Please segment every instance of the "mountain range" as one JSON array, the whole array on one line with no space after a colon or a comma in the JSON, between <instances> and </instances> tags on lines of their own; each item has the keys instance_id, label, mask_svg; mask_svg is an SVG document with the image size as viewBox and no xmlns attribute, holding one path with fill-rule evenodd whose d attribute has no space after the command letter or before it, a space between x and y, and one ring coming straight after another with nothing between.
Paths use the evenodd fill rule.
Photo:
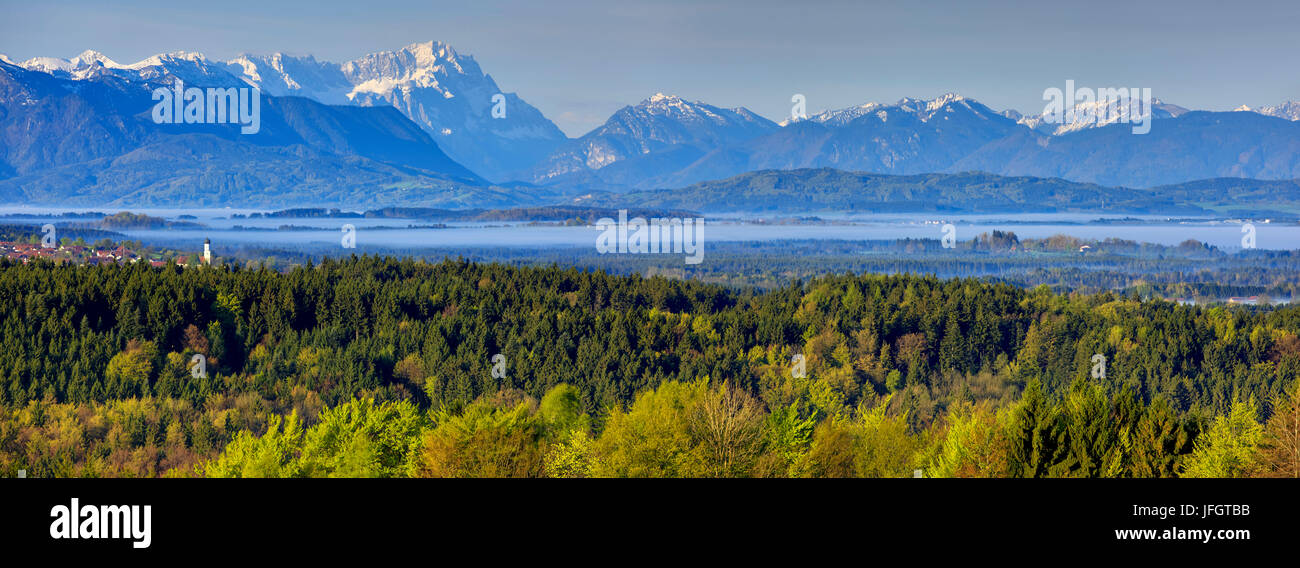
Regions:
<instances>
[{"instance_id":1,"label":"mountain range","mask_svg":"<svg viewBox=\"0 0 1300 568\"><path fill-rule=\"evenodd\" d=\"M394 108L327 105L301 97L264 97L261 106L261 129L247 136L234 124L154 124L150 117L152 87L169 84L175 77L163 73L144 81L125 81L111 75L87 79L65 79L0 62L0 193L8 203L63 203L156 206L251 204L423 201L427 204L457 202L456 196L492 191L487 182L445 155L427 134Z\"/></svg>"},{"instance_id":2,"label":"mountain range","mask_svg":"<svg viewBox=\"0 0 1300 568\"><path fill-rule=\"evenodd\" d=\"M595 192L571 198L568 205L586 207L633 207L653 209L682 209L711 213L801 214L827 212L844 213L1019 213L1094 212L1173 215L1223 215L1283 219L1294 219L1300 211L1300 180L1267 181L1232 178L1210 179L1145 189L1099 185L1056 178L1002 176L980 172L893 175L822 168L808 169L763 170L675 189L641 190L624 193Z\"/></svg>"},{"instance_id":3,"label":"mountain range","mask_svg":"<svg viewBox=\"0 0 1300 568\"><path fill-rule=\"evenodd\" d=\"M1300 103L1224 112L1195 111L1158 100L1150 107L1151 132L1134 135L1125 112L1109 112L1110 120L1051 123L1047 116L995 110L963 95L864 104L777 123L742 107L727 108L660 93L616 111L602 126L571 140L538 110L513 93L504 93L473 58L439 42L424 42L339 63L283 54L243 55L224 62L185 52L158 55L125 65L90 50L70 59L39 57L16 63L0 55L0 202L29 203L312 205L514 206L591 195L673 188L706 189L707 183L772 170L830 170L903 176L980 172L1013 177L1055 178L1108 187L1153 188L1205 179L1230 178L1278 180L1300 179ZM156 125L149 120L150 90L178 79L197 87L258 87L264 95L262 133L242 137L235 128L210 125ZM1075 107L1081 117L1107 109L1095 104Z\"/></svg>"},{"instance_id":4,"label":"mountain range","mask_svg":"<svg viewBox=\"0 0 1300 568\"><path fill-rule=\"evenodd\" d=\"M604 124L581 137L566 143L521 176L528 181L541 184L619 186L641 187L656 184L664 172L677 171L690 166L712 151L737 144L779 130L778 125L744 108L726 109L659 93L633 106L624 107L613 114Z\"/></svg>"},{"instance_id":5,"label":"mountain range","mask_svg":"<svg viewBox=\"0 0 1300 568\"><path fill-rule=\"evenodd\" d=\"M550 180L552 184L617 191L681 187L709 180L719 180L751 171L823 168L893 174L946 173L981 171L1010 176L1058 177L1081 182L1133 187L1150 187L1209 178L1232 177L1266 179L1300 179L1300 122L1256 112L1219 112L1191 111L1163 103L1153 105L1151 132L1136 136L1128 123L1044 125L1044 119L996 111L962 95L948 94L932 100L903 99L893 104L873 103L815 114L806 119L785 121L777 128L764 130L748 139L712 147L692 146L707 151L685 166L677 167L683 160L667 160L666 152L682 152L678 149L644 152L636 158L640 164L656 163L656 153L668 167L630 178L618 169L616 175L603 175L604 170L617 167L618 161L592 165L584 178L571 174ZM610 126L637 133L618 115L593 135ZM532 182L548 182L535 176Z\"/></svg>"},{"instance_id":6,"label":"mountain range","mask_svg":"<svg viewBox=\"0 0 1300 568\"><path fill-rule=\"evenodd\" d=\"M503 93L491 76L484 73L473 57L457 53L451 46L433 41L408 45L398 50L374 53L346 63L322 62L311 56L271 55L241 55L230 61L211 61L202 54L183 52L157 55L132 64L120 64L99 53L90 50L68 60L40 57L21 62L20 67L68 79L84 80L108 77L147 82L164 76L179 77L188 84L205 87L256 86L268 95L305 97L329 105L393 106L425 130L445 153L485 178L498 179L505 174L529 167L567 140L563 133L538 110L512 93ZM492 116L495 95L504 97L504 117Z\"/></svg>"},{"instance_id":7,"label":"mountain range","mask_svg":"<svg viewBox=\"0 0 1300 568\"><path fill-rule=\"evenodd\" d=\"M1271 106L1265 106L1253 109L1245 104L1235 110L1239 111L1254 112L1254 113L1281 118L1293 121L1300 121L1300 102L1287 101L1279 105Z\"/></svg>"}]
</instances>

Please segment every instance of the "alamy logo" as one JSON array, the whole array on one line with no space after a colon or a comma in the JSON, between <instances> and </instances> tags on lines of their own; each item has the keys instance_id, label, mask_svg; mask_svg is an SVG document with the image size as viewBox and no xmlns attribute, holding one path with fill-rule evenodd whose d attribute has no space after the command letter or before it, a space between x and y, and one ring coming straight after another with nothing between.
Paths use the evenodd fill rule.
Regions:
<instances>
[{"instance_id":1,"label":"alamy logo","mask_svg":"<svg viewBox=\"0 0 1300 568\"><path fill-rule=\"evenodd\" d=\"M341 228L342 235L341 240L341 247L355 249L356 247L356 228L354 224L349 223L343 225Z\"/></svg>"},{"instance_id":2,"label":"alamy logo","mask_svg":"<svg viewBox=\"0 0 1300 568\"><path fill-rule=\"evenodd\" d=\"M806 365L806 358L802 353L797 353L792 356L791 375L792 378L807 378Z\"/></svg>"},{"instance_id":3,"label":"alamy logo","mask_svg":"<svg viewBox=\"0 0 1300 568\"><path fill-rule=\"evenodd\" d=\"M182 80L176 79L173 88L160 87L153 90L152 97L156 102L152 112L152 119L157 124L239 124L241 134L255 134L260 131L260 89L248 87L211 88L203 89L195 87L186 88Z\"/></svg>"},{"instance_id":4,"label":"alamy logo","mask_svg":"<svg viewBox=\"0 0 1300 568\"><path fill-rule=\"evenodd\" d=\"M791 109L791 121L807 120L806 102L806 97L802 94L797 93L792 96L791 101L793 105Z\"/></svg>"},{"instance_id":5,"label":"alamy logo","mask_svg":"<svg viewBox=\"0 0 1300 568\"><path fill-rule=\"evenodd\" d=\"M1105 356L1101 354L1095 354L1090 358L1093 365L1090 373L1092 378L1097 379L1106 379L1106 364L1107 360Z\"/></svg>"},{"instance_id":6,"label":"alamy logo","mask_svg":"<svg viewBox=\"0 0 1300 568\"><path fill-rule=\"evenodd\" d=\"M492 366L490 372L493 379L502 379L506 378L506 359L503 354L498 353L493 355L491 358Z\"/></svg>"},{"instance_id":7,"label":"alamy logo","mask_svg":"<svg viewBox=\"0 0 1300 568\"><path fill-rule=\"evenodd\" d=\"M206 368L206 357L202 354L195 353L191 360L191 375L193 378L200 379L207 377Z\"/></svg>"},{"instance_id":8,"label":"alamy logo","mask_svg":"<svg viewBox=\"0 0 1300 568\"><path fill-rule=\"evenodd\" d=\"M1132 134L1146 134L1150 132L1153 100L1150 88L1075 88L1075 80L1067 80L1065 91L1054 87L1043 90L1043 100L1048 102L1044 109L1043 121L1054 124L1091 124L1132 123Z\"/></svg>"},{"instance_id":9,"label":"alamy logo","mask_svg":"<svg viewBox=\"0 0 1300 568\"><path fill-rule=\"evenodd\" d=\"M504 94L499 93L493 95L491 99L492 103L491 116L495 119L505 119L507 114L506 107L507 100Z\"/></svg>"},{"instance_id":10,"label":"alamy logo","mask_svg":"<svg viewBox=\"0 0 1300 568\"><path fill-rule=\"evenodd\" d=\"M681 253L686 255L685 264L701 264L704 254L704 244L703 240L704 218L685 219L677 218L653 218L648 221L640 216L629 220L627 210L619 210L619 219L602 218L596 221L596 228L603 230L596 240L596 247L599 254L616 253L634 254Z\"/></svg>"},{"instance_id":11,"label":"alamy logo","mask_svg":"<svg viewBox=\"0 0 1300 568\"><path fill-rule=\"evenodd\" d=\"M941 240L941 246L945 249L956 249L956 226L950 223L946 223L941 226L941 231L942 235Z\"/></svg>"},{"instance_id":12,"label":"alamy logo","mask_svg":"<svg viewBox=\"0 0 1300 568\"><path fill-rule=\"evenodd\" d=\"M69 506L57 505L50 510L50 516L54 519L50 526L49 535L54 539L131 539L133 548L148 548L151 543L151 506L125 505L100 506L94 505L80 505L78 498L72 498Z\"/></svg>"},{"instance_id":13,"label":"alamy logo","mask_svg":"<svg viewBox=\"0 0 1300 568\"><path fill-rule=\"evenodd\" d=\"M44 224L42 228L43 235L41 239L41 247L43 248L50 249L55 248L57 241L56 234L56 227L52 224Z\"/></svg>"}]
</instances>

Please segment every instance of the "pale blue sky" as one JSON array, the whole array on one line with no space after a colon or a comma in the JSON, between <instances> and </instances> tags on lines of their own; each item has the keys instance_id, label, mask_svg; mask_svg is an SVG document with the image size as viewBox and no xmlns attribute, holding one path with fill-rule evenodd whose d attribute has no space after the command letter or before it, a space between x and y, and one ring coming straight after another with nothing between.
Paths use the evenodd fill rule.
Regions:
<instances>
[{"instance_id":1,"label":"pale blue sky","mask_svg":"<svg viewBox=\"0 0 1300 568\"><path fill-rule=\"evenodd\" d=\"M40 55L68 57L92 48L124 64L167 50L199 51L219 60L241 53L287 52L338 61L434 38L474 56L505 90L517 92L574 137L599 124L616 109L662 91L723 106L745 106L776 121L789 114L791 94L805 94L809 112L910 96L928 99L953 90L1001 109L1041 112L1043 90L1074 78L1081 87L1150 87L1157 98L1188 107L1219 110L1300 100L1300 1L1218 1L961 2L929 1L887 2L731 0L628 2L613 0L310 1L230 0L191 5L177 0L75 0L63 2L0 0L0 52L18 60Z\"/></svg>"}]
</instances>

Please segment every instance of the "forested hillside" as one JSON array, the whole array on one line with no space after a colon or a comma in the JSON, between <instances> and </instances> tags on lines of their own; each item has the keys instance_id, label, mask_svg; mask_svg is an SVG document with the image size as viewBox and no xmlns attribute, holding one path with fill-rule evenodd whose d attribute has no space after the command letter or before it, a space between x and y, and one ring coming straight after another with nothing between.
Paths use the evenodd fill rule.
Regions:
<instances>
[{"instance_id":1,"label":"forested hillside","mask_svg":"<svg viewBox=\"0 0 1300 568\"><path fill-rule=\"evenodd\" d=\"M0 263L0 474L26 468L33 476L279 475L344 476L909 476L918 468L927 476L1175 476L1297 475L1300 359L1300 308L1189 307L1110 294L1066 295L970 280L917 276L833 275L763 293L671 279L447 261L440 264L362 257L303 266L289 271L131 266L59 267L49 263Z\"/></svg>"},{"instance_id":2,"label":"forested hillside","mask_svg":"<svg viewBox=\"0 0 1300 568\"><path fill-rule=\"evenodd\" d=\"M1237 178L1207 179L1145 189L1076 181L1072 178L995 175L975 168L957 173L928 173L901 175L822 168L759 170L703 181L675 189L638 190L625 193L594 192L574 198L573 202L581 205L656 208L684 208L708 213L737 211L800 214L812 212L887 213L909 212L984 213L1097 211L1175 215L1202 215L1212 212L1293 218L1300 188L1294 180L1253 180Z\"/></svg>"}]
</instances>

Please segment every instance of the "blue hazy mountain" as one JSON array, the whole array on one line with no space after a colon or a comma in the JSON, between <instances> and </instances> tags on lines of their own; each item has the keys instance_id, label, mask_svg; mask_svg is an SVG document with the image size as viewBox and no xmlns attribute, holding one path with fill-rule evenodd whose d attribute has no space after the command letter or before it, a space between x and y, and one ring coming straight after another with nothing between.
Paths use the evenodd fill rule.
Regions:
<instances>
[{"instance_id":1,"label":"blue hazy mountain","mask_svg":"<svg viewBox=\"0 0 1300 568\"><path fill-rule=\"evenodd\" d=\"M1248 178L1275 180L1300 178L1300 122L1249 112L1220 112L1190 111L1173 118L1153 121L1150 133L1135 136L1129 124L1115 124L1052 136L1033 131L1021 130L987 144L940 171L978 170L1016 176L1058 177L1073 180L1134 187L1151 187L1210 178Z\"/></svg>"},{"instance_id":2,"label":"blue hazy mountain","mask_svg":"<svg viewBox=\"0 0 1300 568\"><path fill-rule=\"evenodd\" d=\"M12 203L86 203L179 204L280 203L355 204L405 201L437 203L447 195L487 186L487 182L443 153L427 133L391 106L370 107L327 105L302 97L262 97L260 131L242 135L237 124L156 124L151 117L153 88L171 84L178 77L165 72L143 79L104 73L79 79L62 78L0 62L0 202Z\"/></svg>"},{"instance_id":3,"label":"blue hazy mountain","mask_svg":"<svg viewBox=\"0 0 1300 568\"><path fill-rule=\"evenodd\" d=\"M786 122L784 127L740 143L716 149L682 170L664 176L655 184L660 187L677 187L709 180L720 179L755 170L810 168L826 168L894 174L907 174L946 171L956 162L992 142L1026 129L1012 120L973 100L952 94L933 100L904 99L893 105L871 104L817 114L804 119Z\"/></svg>"},{"instance_id":4,"label":"blue hazy mountain","mask_svg":"<svg viewBox=\"0 0 1300 568\"><path fill-rule=\"evenodd\" d=\"M113 77L130 81L150 81L165 76L182 78L187 84L242 86L254 86L275 97L293 96L309 98L328 105L393 106L427 132L445 153L481 176L500 181L504 174L530 166L567 140L557 126L516 94L503 92L491 76L484 72L472 56L461 54L447 44L432 41L411 44L396 50L376 52L341 64L313 58L275 53L265 55L243 54L229 61L210 60L201 53L179 52L156 55L132 64L121 64L100 53L90 50L70 59L39 57L22 62L19 66L69 80Z\"/></svg>"},{"instance_id":5,"label":"blue hazy mountain","mask_svg":"<svg viewBox=\"0 0 1300 568\"><path fill-rule=\"evenodd\" d=\"M1223 214L1265 217L1293 217L1300 206L1300 180L1267 181L1232 178L1209 179L1151 188L1130 188L1071 181L1058 178L1001 176L982 172L936 173L898 175L816 168L806 169L762 170L680 188L623 192L590 192L569 200L570 205L590 207L634 207L654 209L682 209L712 213L735 212L796 214L814 212L859 213L1049 213L1087 211L1144 214L1185 215Z\"/></svg>"},{"instance_id":6,"label":"blue hazy mountain","mask_svg":"<svg viewBox=\"0 0 1300 568\"><path fill-rule=\"evenodd\" d=\"M377 52L342 64L316 60L310 56L291 56L278 53L264 56L242 55L224 64L229 72L271 94L308 97L330 105L393 106L425 130L447 154L476 173L494 181L507 181L508 174L534 164L569 139L547 117L516 94L503 92L490 74L485 73L473 57L459 53L447 44L433 41L411 44L397 50Z\"/></svg>"},{"instance_id":7,"label":"blue hazy mountain","mask_svg":"<svg viewBox=\"0 0 1300 568\"><path fill-rule=\"evenodd\" d=\"M660 93L631 106L626 106L614 113L604 124L581 137L567 143L518 177L533 183L566 186L611 188L656 186L664 176L688 167L716 149L737 144L779 129L776 124L744 108L727 109Z\"/></svg>"},{"instance_id":8,"label":"blue hazy mountain","mask_svg":"<svg viewBox=\"0 0 1300 568\"><path fill-rule=\"evenodd\" d=\"M678 171L657 171L642 182L626 184L639 189L679 187L760 170L822 168L892 174L949 173L981 171L1010 176L1056 177L1081 182L1130 187L1148 187L1209 178L1232 177L1267 179L1300 179L1300 122L1253 112L1218 112L1190 111L1173 114L1160 108L1148 134L1133 134L1132 125L1123 123L1067 129L1061 135L1043 132L958 94L931 100L905 99L892 105L870 104L818 114L805 120L787 121L783 127L735 144L718 147Z\"/></svg>"},{"instance_id":9,"label":"blue hazy mountain","mask_svg":"<svg viewBox=\"0 0 1300 568\"><path fill-rule=\"evenodd\" d=\"M974 171L1013 177L1055 178L1108 187L1150 188L1216 178L1287 180L1300 178L1300 106L1294 103L1230 112L1193 111L1161 101L1153 106L1151 132L1138 136L1126 122L1052 125L1039 116L994 110L960 94L859 105L776 123L743 108L724 108L661 93L615 112L601 127L570 141L538 111L513 94L499 93L496 83L473 60L440 43L428 42L339 64L280 54L212 61L199 54L176 52L123 66L91 50L71 59L34 58L17 65L0 60L0 202L20 202L270 204L436 205L462 203L479 195L497 205L528 205L590 192L685 188L755 172L820 169L895 175L952 174ZM261 132L241 136L233 126L157 125L148 120L149 90L179 78L191 86L260 87L265 94ZM493 118L493 97L498 96L505 118Z\"/></svg>"}]
</instances>

